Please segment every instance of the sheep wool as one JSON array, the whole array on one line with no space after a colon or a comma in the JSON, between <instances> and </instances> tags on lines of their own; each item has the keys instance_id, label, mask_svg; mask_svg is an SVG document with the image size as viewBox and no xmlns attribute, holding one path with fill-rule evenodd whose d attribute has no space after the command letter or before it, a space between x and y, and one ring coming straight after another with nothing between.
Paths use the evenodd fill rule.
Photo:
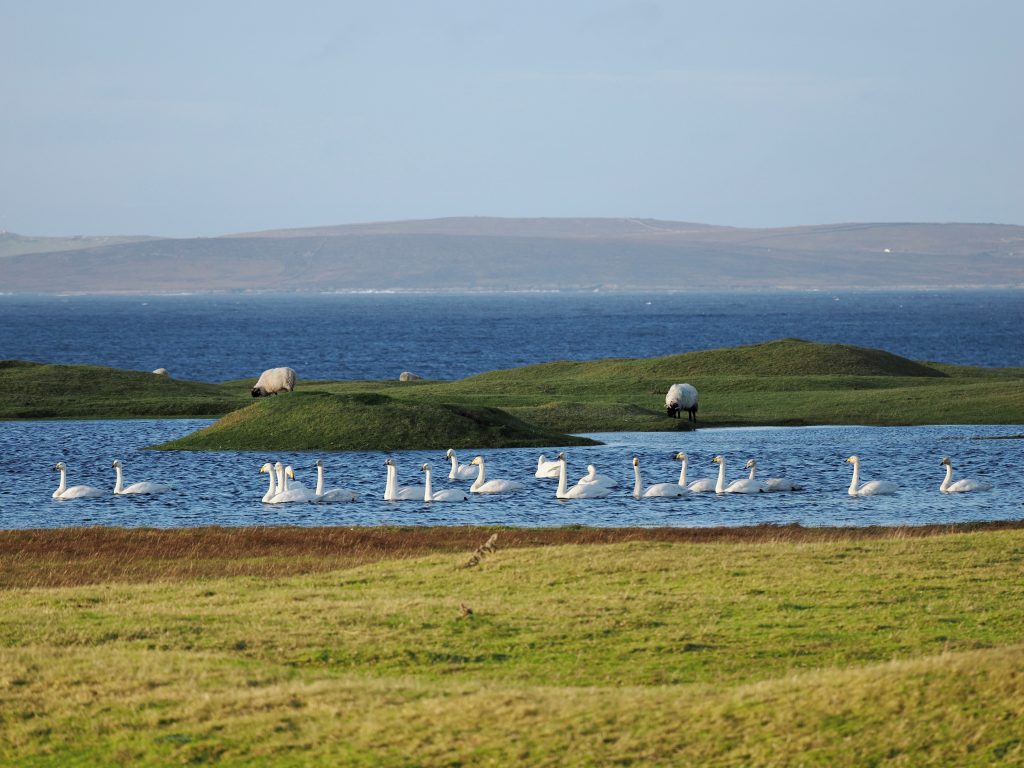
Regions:
<instances>
[{"instance_id":1,"label":"sheep wool","mask_svg":"<svg viewBox=\"0 0 1024 768\"><path fill-rule=\"evenodd\" d=\"M251 393L253 398L276 394L283 391L292 392L296 386L297 378L295 371L288 367L279 367L264 371L259 378Z\"/></svg>"}]
</instances>

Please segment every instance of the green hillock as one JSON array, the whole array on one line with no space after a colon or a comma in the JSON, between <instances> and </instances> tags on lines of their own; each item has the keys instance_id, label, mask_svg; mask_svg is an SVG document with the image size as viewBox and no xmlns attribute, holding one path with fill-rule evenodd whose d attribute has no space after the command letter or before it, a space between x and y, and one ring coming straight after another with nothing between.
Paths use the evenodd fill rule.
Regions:
<instances>
[{"instance_id":1,"label":"green hillock","mask_svg":"<svg viewBox=\"0 0 1024 768\"><path fill-rule=\"evenodd\" d=\"M593 444L593 441L540 429L496 408L447 404L413 403L374 393L334 394L322 392L295 392L260 400L223 418L214 424L185 437L158 447L165 449L234 450L379 450L434 449L477 447L513 447Z\"/></svg>"},{"instance_id":2,"label":"green hillock","mask_svg":"<svg viewBox=\"0 0 1024 768\"><path fill-rule=\"evenodd\" d=\"M241 407L249 396L247 391L204 382L187 381L140 371L132 371L93 365L57 365L15 360L0 361L0 419L81 418L149 418L217 416Z\"/></svg>"}]
</instances>

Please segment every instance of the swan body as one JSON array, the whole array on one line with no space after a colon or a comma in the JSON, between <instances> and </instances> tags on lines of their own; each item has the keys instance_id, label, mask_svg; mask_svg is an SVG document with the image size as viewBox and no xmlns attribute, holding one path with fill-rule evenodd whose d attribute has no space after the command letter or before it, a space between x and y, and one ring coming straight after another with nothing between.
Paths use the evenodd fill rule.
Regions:
<instances>
[{"instance_id":1,"label":"swan body","mask_svg":"<svg viewBox=\"0 0 1024 768\"><path fill-rule=\"evenodd\" d=\"M593 483L602 485L608 488L612 488L618 484L614 479L606 475L598 474L594 465L590 464L587 468L589 473L580 479L578 484L588 484Z\"/></svg>"},{"instance_id":2,"label":"swan body","mask_svg":"<svg viewBox=\"0 0 1024 768\"><path fill-rule=\"evenodd\" d=\"M171 486L163 484L150 482L137 482L123 488L123 470L121 460L115 459L112 463L112 468L114 468L116 473L116 479L114 490L114 495L143 494L152 494L164 492L171 490Z\"/></svg>"},{"instance_id":3,"label":"swan body","mask_svg":"<svg viewBox=\"0 0 1024 768\"><path fill-rule=\"evenodd\" d=\"M684 495L688 493L687 489L683 486L677 483L660 483L652 485L644 490L639 465L639 459L635 456L632 463L634 471L635 481L633 495L635 499L658 497L676 497Z\"/></svg>"},{"instance_id":4,"label":"swan body","mask_svg":"<svg viewBox=\"0 0 1024 768\"><path fill-rule=\"evenodd\" d=\"M687 477L688 459L687 454L681 452L676 454L674 458L681 461L681 470L679 484L687 489L691 493L707 493L715 491L715 480L710 478L703 478L689 482L691 483L687 484Z\"/></svg>"},{"instance_id":5,"label":"swan body","mask_svg":"<svg viewBox=\"0 0 1024 768\"><path fill-rule=\"evenodd\" d=\"M317 470L317 484L314 493L315 501L320 503L337 502L353 502L357 501L359 496L358 492L343 488L337 488L325 491L324 488L324 472L322 460L317 459L315 463Z\"/></svg>"},{"instance_id":6,"label":"swan body","mask_svg":"<svg viewBox=\"0 0 1024 768\"><path fill-rule=\"evenodd\" d=\"M473 493L492 494L509 493L518 491L523 489L523 484L519 482L503 479L496 479L488 481L486 478L485 464L483 456L476 456L471 463L479 467L478 476L469 489Z\"/></svg>"},{"instance_id":7,"label":"swan body","mask_svg":"<svg viewBox=\"0 0 1024 768\"><path fill-rule=\"evenodd\" d=\"M284 467L284 471L289 481L287 484L289 490L301 490L313 495L313 490L308 488L304 483L295 480L295 475L293 465L288 465Z\"/></svg>"},{"instance_id":8,"label":"swan body","mask_svg":"<svg viewBox=\"0 0 1024 768\"><path fill-rule=\"evenodd\" d=\"M449 448L446 454L446 459L449 459L451 463L451 469L448 475L448 480L462 480L473 479L477 474L477 470L470 464L462 464L458 463L455 451Z\"/></svg>"},{"instance_id":9,"label":"swan body","mask_svg":"<svg viewBox=\"0 0 1024 768\"><path fill-rule=\"evenodd\" d=\"M711 460L719 465L719 472L714 491L718 494L730 494L734 493L749 494L764 492L764 485L758 481L747 478L740 479L726 485L725 480L725 461L723 456L720 455L715 457Z\"/></svg>"},{"instance_id":10,"label":"swan body","mask_svg":"<svg viewBox=\"0 0 1024 768\"><path fill-rule=\"evenodd\" d=\"M424 502L444 502L467 501L469 497L466 492L456 489L446 489L435 492L432 492L431 468L428 463L424 463L421 468L425 475L424 495L423 498Z\"/></svg>"},{"instance_id":11,"label":"swan body","mask_svg":"<svg viewBox=\"0 0 1024 768\"><path fill-rule=\"evenodd\" d=\"M82 485L67 487L66 482L66 465L62 461L54 465L54 470L60 471L60 482L58 488L53 492L52 497L60 500L68 500L80 498L88 498L102 496L104 492L92 486Z\"/></svg>"},{"instance_id":12,"label":"swan body","mask_svg":"<svg viewBox=\"0 0 1024 768\"><path fill-rule=\"evenodd\" d=\"M279 461L275 465L275 470L282 482L278 488L278 493L267 501L272 504L305 502L315 501L315 495L310 491L304 487L294 487L289 484L289 478L294 478L294 472L291 466L285 467Z\"/></svg>"},{"instance_id":13,"label":"swan body","mask_svg":"<svg viewBox=\"0 0 1024 768\"><path fill-rule=\"evenodd\" d=\"M560 466L556 498L563 499L574 499L599 498L609 495L611 491L609 487L596 482L586 483L580 483L567 490L567 468L564 453L559 453L559 460Z\"/></svg>"},{"instance_id":14,"label":"swan body","mask_svg":"<svg viewBox=\"0 0 1024 768\"><path fill-rule=\"evenodd\" d=\"M952 493L985 491L989 490L994 486L990 482L981 480L965 478L952 483L952 467L950 459L945 456L941 462L946 468L946 475L938 490L945 494Z\"/></svg>"},{"instance_id":15,"label":"swan body","mask_svg":"<svg viewBox=\"0 0 1024 768\"><path fill-rule=\"evenodd\" d=\"M766 492L787 492L803 490L803 487L786 479L780 478L770 478L762 481ZM757 462L753 459L749 459L745 466L750 472L749 479L755 481Z\"/></svg>"},{"instance_id":16,"label":"swan body","mask_svg":"<svg viewBox=\"0 0 1024 768\"><path fill-rule=\"evenodd\" d=\"M537 469L535 473L535 477L540 478L557 478L560 464L558 460L547 460L543 453L538 458Z\"/></svg>"},{"instance_id":17,"label":"swan body","mask_svg":"<svg viewBox=\"0 0 1024 768\"><path fill-rule=\"evenodd\" d=\"M854 455L847 458L846 462L853 464L853 474L851 483L848 492L850 496L859 496L888 495L896 493L898 487L894 482L878 480L868 482L859 486L859 475L860 461L858 456Z\"/></svg>"},{"instance_id":18,"label":"swan body","mask_svg":"<svg viewBox=\"0 0 1024 768\"><path fill-rule=\"evenodd\" d=\"M385 490L384 499L388 501L417 500L423 500L425 493L425 486L399 486L397 479L397 467L392 459L387 459L385 463L387 467L387 478Z\"/></svg>"}]
</instances>

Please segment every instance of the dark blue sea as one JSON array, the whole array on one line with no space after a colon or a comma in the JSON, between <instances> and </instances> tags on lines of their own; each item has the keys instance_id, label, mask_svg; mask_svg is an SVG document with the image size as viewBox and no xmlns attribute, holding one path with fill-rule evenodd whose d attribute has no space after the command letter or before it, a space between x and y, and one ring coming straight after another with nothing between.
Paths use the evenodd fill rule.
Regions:
<instances>
[{"instance_id":1,"label":"dark blue sea","mask_svg":"<svg viewBox=\"0 0 1024 768\"><path fill-rule=\"evenodd\" d=\"M544 361L657 356L792 337L879 348L914 359L989 366L1024 366L1024 290L933 292L818 292L622 294L584 293L419 295L415 294L359 294L267 296L219 295L128 297L32 297L0 294L0 359L24 359L56 363L89 363L143 371L164 367L176 378L216 381L255 377L265 368L288 365L303 379L390 379L407 370L428 378L447 379Z\"/></svg>"},{"instance_id":2,"label":"dark blue sea","mask_svg":"<svg viewBox=\"0 0 1024 768\"><path fill-rule=\"evenodd\" d=\"M0 422L0 529L90 525L156 526L241 525L447 524L700 526L798 522L805 525L885 525L1024 518L1024 439L1007 439L1024 432L1022 425L704 429L689 433L625 433L592 435L604 445L567 448L572 483L592 464L619 482L608 499L556 501L553 482L532 477L540 449L466 450L460 460L486 453L489 477L520 480L525 488L513 496L475 497L457 505L382 501L385 457L398 464L402 484L419 484L421 463L434 463L436 488L448 487L442 451L337 453L155 452L144 449L210 424L207 420ZM543 361L662 355L791 337L880 348L911 358L987 366L1024 366L1024 290L906 293L552 294L74 297L0 296L0 359L101 364L143 371L165 366L174 377L212 381L254 377L269 366L290 365L302 379L395 378L404 369L439 380ZM641 459L646 483L674 481L680 465L670 457L680 449L691 455L690 480L715 474L714 454L727 456L730 480L741 476L744 461L756 457L765 477L786 477L805 486L797 493L634 500L631 458ZM327 485L349 487L363 494L355 504L261 504L267 478L257 471L265 461L290 463L305 484L315 484L313 462L319 456L327 469ZM850 456L856 453L862 458L864 478L891 480L901 487L894 497L849 498ZM112 459L123 460L127 483L145 480L171 484L173 491L156 496L114 497ZM956 477L977 477L995 484L990 492L940 495L943 455L953 457ZM69 485L88 484L103 490L101 498L54 501L57 460L68 464Z\"/></svg>"}]
</instances>

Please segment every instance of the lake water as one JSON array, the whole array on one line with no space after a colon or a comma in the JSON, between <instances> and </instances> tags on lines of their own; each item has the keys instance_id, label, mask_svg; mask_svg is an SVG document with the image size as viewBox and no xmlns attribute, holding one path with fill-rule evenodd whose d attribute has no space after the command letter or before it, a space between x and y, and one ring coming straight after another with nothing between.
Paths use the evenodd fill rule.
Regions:
<instances>
[{"instance_id":1,"label":"lake water","mask_svg":"<svg viewBox=\"0 0 1024 768\"><path fill-rule=\"evenodd\" d=\"M533 479L538 450L486 450L489 476L523 480L528 489L509 497L478 497L458 505L382 502L385 453L325 454L328 486L343 485L364 493L357 504L266 506L259 501L266 487L258 469L266 460L293 463L301 481L313 485L312 454L149 452L143 447L176 438L210 422L192 421L0 422L0 528L82 525L171 526L289 524L448 524L700 526L798 522L807 525L899 524L1021 518L1024 514L1024 440L970 440L1024 432L1022 426L701 430L691 434L598 434L605 446L568 449L571 481L580 478L589 462L620 480L614 496L599 500L562 502L554 499L554 481ZM432 378L457 378L484 371L558 359L654 356L790 337L882 348L911 358L990 366L1024 366L1024 291L899 292L901 293L558 294L74 297L0 296L0 357L71 363L95 363L140 370L167 367L175 377L215 381L255 376L266 367L290 364L302 378L393 378L404 369ZM669 458L678 449L691 455L690 479L714 475L713 454L726 454L731 480L748 457L757 457L763 476L783 476L805 484L805 492L748 497L700 495L682 500L633 500L631 458L639 455L647 483L676 480L679 465ZM126 481L153 480L175 484L176 492L158 497L116 497L60 502L50 499L59 477L51 468L60 459L69 465L69 483L113 488L113 458L124 460ZM853 452L863 456L865 478L893 479L902 486L897 496L850 500L846 494L851 468L842 460ZM958 476L984 476L997 484L993 492L950 496L938 494L942 455L952 455ZM403 483L418 484L423 461L434 463L437 486L447 486L441 451L394 453Z\"/></svg>"},{"instance_id":2,"label":"lake water","mask_svg":"<svg viewBox=\"0 0 1024 768\"><path fill-rule=\"evenodd\" d=\"M0 295L0 359L15 358L57 363L91 363L137 370L168 369L174 377L212 381L254 377L267 368L288 364L303 379L391 379L406 369L429 378L450 379L487 371L561 359L584 360L612 357L649 357L791 337L879 348L914 359L989 366L1024 366L1024 290L936 292L818 292L609 294L593 293L416 295L405 294L266 296L47 297Z\"/></svg>"},{"instance_id":3,"label":"lake water","mask_svg":"<svg viewBox=\"0 0 1024 768\"><path fill-rule=\"evenodd\" d=\"M1024 439L980 440L971 438L1016 434L1020 426L935 426L902 428L846 427L705 429L690 433L617 433L593 435L605 445L566 448L572 482L584 474L588 463L620 481L612 496L595 500L561 501L554 498L556 481L534 479L538 449L484 450L489 477L521 480L526 490L508 496L475 496L463 503L383 502L385 457L396 460L402 484L421 483L420 464L430 462L435 468L435 487L468 487L469 482L449 484L442 451L375 452L323 454L328 487L346 486L363 493L358 503L265 505L266 476L257 473L264 461L293 463L298 479L313 487L315 453L205 453L144 451L144 446L174 438L210 423L204 420L62 421L5 423L0 430L0 528L108 525L164 527L210 525L420 525L505 524L517 526L700 526L801 523L806 526L940 523L1024 518ZM746 459L757 458L762 477L782 476L803 484L805 491L748 496L701 494L679 499L633 500L632 456L640 457L645 483L676 481L680 465L670 456L681 449L690 455L689 480L715 476L718 467L709 461L718 452L727 458L727 478L739 478ZM901 485L895 496L850 499L847 493L852 468L842 460L852 453L861 455L863 479L889 479ZM176 490L159 496L113 497L113 458L124 461L126 482L147 480L171 483ZM939 463L944 454L954 459L955 477L982 477L996 484L992 492L946 495L937 492L945 470ZM89 484L111 492L101 498L58 501L51 498L60 476L50 468L61 459L69 465L69 484ZM459 458L467 463L476 452L464 451Z\"/></svg>"}]
</instances>

